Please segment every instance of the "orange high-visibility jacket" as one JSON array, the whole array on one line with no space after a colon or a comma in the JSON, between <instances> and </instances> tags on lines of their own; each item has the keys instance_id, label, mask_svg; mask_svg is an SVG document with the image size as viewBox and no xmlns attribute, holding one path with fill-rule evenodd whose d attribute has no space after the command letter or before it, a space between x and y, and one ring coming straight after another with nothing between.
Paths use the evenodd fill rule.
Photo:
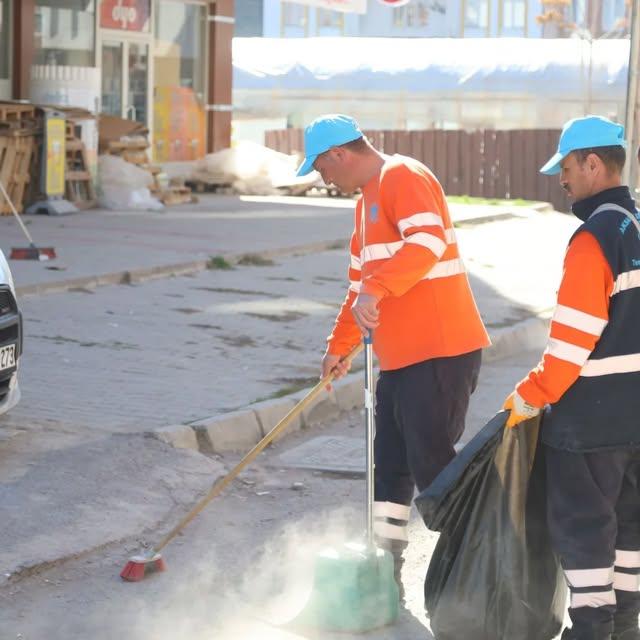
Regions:
<instances>
[{"instance_id":1,"label":"orange high-visibility jacket","mask_svg":"<svg viewBox=\"0 0 640 640\"><path fill-rule=\"evenodd\" d=\"M387 159L380 173L363 188L363 196L356 202L355 227L350 246L349 290L328 341L328 353L344 356L362 337L351 312L351 307L360 291L379 298L380 323L374 332L374 348L382 370L393 370L433 358L460 355L488 346L490 342L479 314L459 252L445 197L441 186L429 169L416 160L395 154ZM363 220L363 201L366 214Z\"/></svg>"},{"instance_id":2,"label":"orange high-visibility jacket","mask_svg":"<svg viewBox=\"0 0 640 640\"><path fill-rule=\"evenodd\" d=\"M615 284L611 269L596 238L588 230L577 233L569 245L565 256L562 282L559 288L556 308L551 322L549 342L541 362L517 387L518 393L533 406L542 407L549 403L557 402L578 379L590 354L593 350L609 320L609 307Z\"/></svg>"}]
</instances>

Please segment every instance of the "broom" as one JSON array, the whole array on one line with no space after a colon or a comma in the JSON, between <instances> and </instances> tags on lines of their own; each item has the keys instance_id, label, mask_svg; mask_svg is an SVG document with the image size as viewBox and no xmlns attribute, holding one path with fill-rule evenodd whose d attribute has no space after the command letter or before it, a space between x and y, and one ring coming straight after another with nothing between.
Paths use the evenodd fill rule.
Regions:
<instances>
[{"instance_id":1,"label":"broom","mask_svg":"<svg viewBox=\"0 0 640 640\"><path fill-rule=\"evenodd\" d=\"M29 247L12 248L10 256L11 259L21 259L45 261L51 259L56 259L55 249L51 247L37 248L29 232L23 222L7 192L1 181L0 184L0 190L3 196L17 220L30 245Z\"/></svg>"},{"instance_id":2,"label":"broom","mask_svg":"<svg viewBox=\"0 0 640 640\"><path fill-rule=\"evenodd\" d=\"M120 574L122 579L133 582L140 581L150 573L166 570L166 566L160 552L171 541L217 496L236 478L243 469L247 466L310 404L334 378L334 373L330 372L327 376L321 379L312 390L289 411L276 426L255 445L251 451L244 456L228 474L215 482L209 491L160 542L150 549L131 557ZM358 344L348 355L343 358L343 362L350 363L355 356L362 350L363 344Z\"/></svg>"}]
</instances>

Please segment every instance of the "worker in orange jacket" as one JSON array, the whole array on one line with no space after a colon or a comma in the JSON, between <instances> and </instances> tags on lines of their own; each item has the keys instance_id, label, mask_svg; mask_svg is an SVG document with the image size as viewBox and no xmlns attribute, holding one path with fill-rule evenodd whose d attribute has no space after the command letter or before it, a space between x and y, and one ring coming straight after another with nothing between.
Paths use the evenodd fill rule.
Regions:
<instances>
[{"instance_id":1,"label":"worker in orange jacket","mask_svg":"<svg viewBox=\"0 0 640 640\"><path fill-rule=\"evenodd\" d=\"M624 127L595 115L569 121L562 131L557 152L540 171L548 175L560 174L560 183L574 201L572 212L583 222L569 242L548 344L540 364L519 383L504 405L511 412L506 426L512 427L546 409L541 433L547 463L548 513L552 543L561 560L571 595L569 612L573 627L565 630L561 638L576 640L640 640L638 621L640 610L640 307L640 219L628 188L622 184L621 174L625 160Z\"/></svg>"},{"instance_id":2,"label":"worker in orange jacket","mask_svg":"<svg viewBox=\"0 0 640 640\"><path fill-rule=\"evenodd\" d=\"M350 241L349 289L334 326L322 364L322 376L333 371L339 379L350 367L341 360L370 330L373 334L373 345L381 370L376 389L376 433L374 447L375 479L374 530L379 545L393 552L397 579L402 594L400 575L402 553L407 545L407 527L414 488L423 491L455 455L454 446L463 433L469 398L477 383L482 349L490 344L472 294L441 185L428 167L411 158L398 155L386 156L372 147L353 118L335 113L317 118L305 129L305 158L297 175L318 171L327 185L333 184L345 193L363 191L356 204L354 231Z\"/></svg>"}]
</instances>

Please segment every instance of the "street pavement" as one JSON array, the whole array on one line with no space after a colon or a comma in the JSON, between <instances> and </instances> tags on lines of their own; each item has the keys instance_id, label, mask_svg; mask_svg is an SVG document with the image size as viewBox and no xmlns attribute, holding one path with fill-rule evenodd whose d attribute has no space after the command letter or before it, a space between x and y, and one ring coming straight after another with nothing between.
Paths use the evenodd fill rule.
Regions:
<instances>
[{"instance_id":1,"label":"street pavement","mask_svg":"<svg viewBox=\"0 0 640 640\"><path fill-rule=\"evenodd\" d=\"M283 467L280 455L316 438L329 436L363 438L364 418L362 411L353 411L311 430L295 433L267 450L230 488L216 500L162 553L168 566L166 573L152 575L139 583L122 583L117 575L129 556L143 543L158 539L173 523L167 522L155 532L107 546L95 552L22 577L0 589L0 618L6 639L49 640L80 638L143 640L349 640L363 637L372 640L425 640L432 639L422 605L423 579L438 535L428 531L413 508L403 578L407 592L407 606L394 626L362 634L332 634L325 632L293 632L285 624L301 610L308 596L317 551L351 540L360 541L364 525L364 483L362 477ZM494 413L516 380L520 379L539 357L539 351L530 351L483 365L478 391L472 396L466 439ZM225 464L235 463L239 455L228 455Z\"/></svg>"},{"instance_id":2,"label":"street pavement","mask_svg":"<svg viewBox=\"0 0 640 640\"><path fill-rule=\"evenodd\" d=\"M219 196L204 194L199 203L166 208L160 211L124 211L92 210L68 216L53 217L40 215L26 216L25 222L37 246L54 246L59 257L48 264L31 261L11 262L15 278L22 292L42 291L57 286L91 286L97 283L111 284L133 278L201 270L209 258L218 256L237 257L246 253L292 252L301 248L314 249L348 239L352 222L353 201L345 199L305 198L284 199L271 197ZM0 217L0 247L7 256L11 247L28 244L17 223L12 217Z\"/></svg>"},{"instance_id":3,"label":"street pavement","mask_svg":"<svg viewBox=\"0 0 640 640\"><path fill-rule=\"evenodd\" d=\"M174 449L149 436L156 428L182 425L270 402L315 382L325 338L344 293L347 257L343 247L350 231L352 203L339 201L288 204L285 199L206 198L199 204L159 213L88 212L64 218L27 218L38 245L55 244L60 259L50 263L11 262L25 316L25 353L20 370L23 400L0 424L0 620L12 620L10 639L22 632L23 638L122 637L117 627L133 616L140 627L130 637L151 638L198 637L190 622L167 626L168 617L185 617L210 629L209 601L193 597L201 584L222 610L232 607L231 590L242 600L241 576L251 582L251 567L242 550L262 555L285 525L301 526L298 514L308 514L316 531L320 511L335 506L336 495L357 510L362 480L342 479L344 486L308 471L277 470L276 490L268 488L275 472L254 470L268 494L240 481L173 545L185 551L175 581L154 583L149 592L128 590L114 579L129 550L154 541L236 458ZM489 350L465 439L497 409L505 395L536 358L545 338L532 318L547 318L553 305L564 247L577 223L569 216L520 208L454 208L459 241L479 308L498 349ZM252 254L231 270L203 268L209 256L226 256L231 261ZM3 250L23 243L7 218L1 220ZM324 422L324 430L351 422L361 435L358 412ZM284 438L267 455L316 433L310 429ZM109 275L129 274L130 284L95 287ZM228 638L271 638L264 629L227 633ZM424 540L413 566L424 565L430 546ZM62 611L75 606L88 612L63 618ZM293 489L298 477L314 490ZM199 578L190 581L187 566L193 567ZM216 571L205 569L213 552ZM25 603L33 597L39 614ZM522 358L518 352L536 347Z\"/></svg>"}]
</instances>

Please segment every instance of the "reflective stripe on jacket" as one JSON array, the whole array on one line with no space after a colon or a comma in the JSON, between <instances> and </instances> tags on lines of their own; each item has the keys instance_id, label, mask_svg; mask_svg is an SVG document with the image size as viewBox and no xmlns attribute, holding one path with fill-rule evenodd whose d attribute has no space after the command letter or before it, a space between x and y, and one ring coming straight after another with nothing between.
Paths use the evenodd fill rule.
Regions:
<instances>
[{"instance_id":1,"label":"reflective stripe on jacket","mask_svg":"<svg viewBox=\"0 0 640 640\"><path fill-rule=\"evenodd\" d=\"M529 402L537 406L550 403L543 430L543 441L557 448L581 451L640 445L640 429L638 422L640 411L640 238L638 230L620 206L638 217L629 196L600 210L594 206L592 214L571 238L565 260L565 269L558 296L558 305L552 319L549 343L541 364L517 387L520 394Z\"/></svg>"},{"instance_id":2,"label":"reflective stripe on jacket","mask_svg":"<svg viewBox=\"0 0 640 640\"><path fill-rule=\"evenodd\" d=\"M328 341L330 353L344 355L361 337L351 313L351 306L360 291L373 295L379 299L380 324L374 333L374 347L382 370L397 369L432 358L460 355L488 346L489 340L475 303L457 244L445 197L440 184L429 169L414 159L396 155L387 159L380 174L363 188L363 196L356 205L354 232L350 243L349 291Z\"/></svg>"}]
</instances>

